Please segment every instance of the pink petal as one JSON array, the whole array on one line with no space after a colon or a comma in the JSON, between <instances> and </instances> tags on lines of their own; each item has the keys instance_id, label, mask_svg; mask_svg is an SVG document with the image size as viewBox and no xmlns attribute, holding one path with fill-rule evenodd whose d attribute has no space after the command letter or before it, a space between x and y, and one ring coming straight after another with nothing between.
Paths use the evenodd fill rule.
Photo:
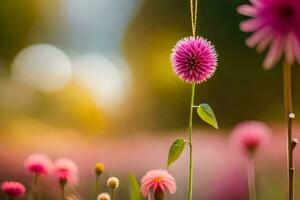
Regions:
<instances>
[{"instance_id":1,"label":"pink petal","mask_svg":"<svg viewBox=\"0 0 300 200\"><path fill-rule=\"evenodd\" d=\"M292 40L293 40L292 44L293 46L294 56L295 56L298 63L299 65L300 63L300 46L299 41L295 35L293 35Z\"/></svg>"},{"instance_id":2,"label":"pink petal","mask_svg":"<svg viewBox=\"0 0 300 200\"><path fill-rule=\"evenodd\" d=\"M244 21L240 23L240 29L245 32L253 32L260 28L261 25L261 21L256 19L251 19Z\"/></svg>"},{"instance_id":3,"label":"pink petal","mask_svg":"<svg viewBox=\"0 0 300 200\"><path fill-rule=\"evenodd\" d=\"M269 35L259 42L256 49L258 52L261 52L266 49L268 45L272 42L273 38L273 36L274 35L270 34Z\"/></svg>"},{"instance_id":4,"label":"pink petal","mask_svg":"<svg viewBox=\"0 0 300 200\"><path fill-rule=\"evenodd\" d=\"M250 5L242 5L240 6L239 6L237 10L238 12L239 13L246 16L255 17L257 13L257 9L254 7Z\"/></svg>"},{"instance_id":5,"label":"pink petal","mask_svg":"<svg viewBox=\"0 0 300 200\"><path fill-rule=\"evenodd\" d=\"M263 4L259 1L257 0L250 0L251 4L255 6L256 7L260 6L261 5Z\"/></svg>"},{"instance_id":6,"label":"pink petal","mask_svg":"<svg viewBox=\"0 0 300 200\"><path fill-rule=\"evenodd\" d=\"M161 191L165 192L165 188L163 183L161 181L158 185L158 187L159 187Z\"/></svg>"},{"instance_id":7,"label":"pink petal","mask_svg":"<svg viewBox=\"0 0 300 200\"><path fill-rule=\"evenodd\" d=\"M269 51L267 55L263 64L263 65L266 70L270 69L277 63L281 56L283 51L283 44L282 39L278 37L279 38L274 39L272 46L271 46Z\"/></svg>"},{"instance_id":8,"label":"pink petal","mask_svg":"<svg viewBox=\"0 0 300 200\"><path fill-rule=\"evenodd\" d=\"M246 40L246 44L250 47L253 47L263 40L268 37L268 34L269 36L271 32L269 28L267 27L265 28L263 28L254 33Z\"/></svg>"},{"instance_id":9,"label":"pink petal","mask_svg":"<svg viewBox=\"0 0 300 200\"><path fill-rule=\"evenodd\" d=\"M141 187L141 191L143 195L143 196L147 196L148 192L149 194L150 192L151 187L153 187L153 183L151 182L148 183L143 185L143 187Z\"/></svg>"},{"instance_id":10,"label":"pink petal","mask_svg":"<svg viewBox=\"0 0 300 200\"><path fill-rule=\"evenodd\" d=\"M297 42L298 41L294 41L294 38L292 34L289 34L286 38L286 40L284 48L285 58L287 63L291 65L293 64L295 58L294 55L293 46L293 42Z\"/></svg>"}]
</instances>

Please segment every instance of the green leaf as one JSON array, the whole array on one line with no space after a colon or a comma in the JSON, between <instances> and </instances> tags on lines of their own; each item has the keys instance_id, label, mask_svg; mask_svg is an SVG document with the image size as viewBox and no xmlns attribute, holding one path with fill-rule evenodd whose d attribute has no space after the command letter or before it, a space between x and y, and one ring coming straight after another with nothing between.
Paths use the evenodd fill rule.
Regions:
<instances>
[{"instance_id":1,"label":"green leaf","mask_svg":"<svg viewBox=\"0 0 300 200\"><path fill-rule=\"evenodd\" d=\"M205 122L209 124L215 128L218 129L218 124L215 116L213 111L209 105L204 103L200 105L199 106L197 110L197 112L200 118Z\"/></svg>"},{"instance_id":2,"label":"green leaf","mask_svg":"<svg viewBox=\"0 0 300 200\"><path fill-rule=\"evenodd\" d=\"M130 187L130 200L142 200L140 192L140 190L138 182L136 178L132 173L129 177Z\"/></svg>"},{"instance_id":3,"label":"green leaf","mask_svg":"<svg viewBox=\"0 0 300 200\"><path fill-rule=\"evenodd\" d=\"M168 163L167 165L169 166L178 159L182 152L183 152L185 145L186 142L184 138L177 138L173 143L170 148L169 151L168 159Z\"/></svg>"}]
</instances>

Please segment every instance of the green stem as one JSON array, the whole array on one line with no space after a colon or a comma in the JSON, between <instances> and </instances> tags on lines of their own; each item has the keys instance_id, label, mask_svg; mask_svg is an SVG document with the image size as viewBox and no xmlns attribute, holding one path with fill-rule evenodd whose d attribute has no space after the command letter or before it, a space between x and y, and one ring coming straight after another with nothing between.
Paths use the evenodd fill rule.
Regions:
<instances>
[{"instance_id":1,"label":"green stem","mask_svg":"<svg viewBox=\"0 0 300 200\"><path fill-rule=\"evenodd\" d=\"M250 158L249 156L247 168L248 174L248 186L249 200L256 200L256 187L255 170L255 165L253 157L251 156Z\"/></svg>"},{"instance_id":2,"label":"green stem","mask_svg":"<svg viewBox=\"0 0 300 200\"><path fill-rule=\"evenodd\" d=\"M112 189L111 192L111 200L115 199L114 198L114 189Z\"/></svg>"},{"instance_id":3,"label":"green stem","mask_svg":"<svg viewBox=\"0 0 300 200\"><path fill-rule=\"evenodd\" d=\"M192 200L192 196L193 182L193 152L192 135L193 117L193 108L194 104L195 88L195 83L193 83L192 86L191 98L190 107L189 125L189 160L189 181L188 198L190 200Z\"/></svg>"},{"instance_id":4,"label":"green stem","mask_svg":"<svg viewBox=\"0 0 300 200\"><path fill-rule=\"evenodd\" d=\"M292 141L293 143L292 134L292 123L293 117L290 117L290 114L293 114L292 103L292 93L291 78L292 80L291 73L291 65L285 63L283 68L283 72L284 92L285 116L287 121L287 152L288 158L287 162L288 168L288 192L289 200L294 200L294 173L295 171L293 157L293 150Z\"/></svg>"},{"instance_id":5,"label":"green stem","mask_svg":"<svg viewBox=\"0 0 300 200\"><path fill-rule=\"evenodd\" d=\"M94 196L95 198L93 199L97 199L97 196L99 192L98 187L99 189L99 177L101 176L97 175L96 176L95 188L95 192Z\"/></svg>"}]
</instances>

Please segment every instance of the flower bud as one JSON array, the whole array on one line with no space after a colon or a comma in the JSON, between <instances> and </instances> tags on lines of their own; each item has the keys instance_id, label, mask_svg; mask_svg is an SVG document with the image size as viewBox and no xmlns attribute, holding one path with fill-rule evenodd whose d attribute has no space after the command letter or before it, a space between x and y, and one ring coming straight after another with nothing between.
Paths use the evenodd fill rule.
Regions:
<instances>
[{"instance_id":1,"label":"flower bud","mask_svg":"<svg viewBox=\"0 0 300 200\"><path fill-rule=\"evenodd\" d=\"M97 200L110 200L111 199L109 194L105 193L101 193L97 198Z\"/></svg>"},{"instance_id":2,"label":"flower bud","mask_svg":"<svg viewBox=\"0 0 300 200\"><path fill-rule=\"evenodd\" d=\"M119 179L115 177L110 177L107 181L107 186L108 186L113 189L114 189L118 188L119 184Z\"/></svg>"},{"instance_id":3,"label":"flower bud","mask_svg":"<svg viewBox=\"0 0 300 200\"><path fill-rule=\"evenodd\" d=\"M104 174L105 167L103 163L98 162L97 164L96 162L95 171L96 175L98 176L102 174L103 172Z\"/></svg>"}]
</instances>

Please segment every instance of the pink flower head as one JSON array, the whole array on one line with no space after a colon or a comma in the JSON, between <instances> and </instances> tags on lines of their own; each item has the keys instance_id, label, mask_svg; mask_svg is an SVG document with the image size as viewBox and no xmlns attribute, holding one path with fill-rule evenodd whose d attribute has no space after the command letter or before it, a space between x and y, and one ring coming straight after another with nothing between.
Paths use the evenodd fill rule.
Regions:
<instances>
[{"instance_id":1,"label":"pink flower head","mask_svg":"<svg viewBox=\"0 0 300 200\"><path fill-rule=\"evenodd\" d=\"M270 140L270 135L271 131L269 127L264 124L265 123L255 121L251 121L249 122L244 122L236 126L237 127L233 130L232 137L232 142L237 145L244 149L247 153L253 154L259 147L264 146L268 144Z\"/></svg>"},{"instance_id":2,"label":"pink flower head","mask_svg":"<svg viewBox=\"0 0 300 200\"><path fill-rule=\"evenodd\" d=\"M24 195L26 190L23 184L19 183L20 182L11 181L7 181L3 183L2 183L1 187L2 191L6 193L9 197L20 197Z\"/></svg>"},{"instance_id":3,"label":"pink flower head","mask_svg":"<svg viewBox=\"0 0 300 200\"><path fill-rule=\"evenodd\" d=\"M68 182L74 185L77 185L79 181L78 174L78 169L76 164L71 160L63 158L61 158L56 161L54 165L54 171L60 182L64 183Z\"/></svg>"},{"instance_id":4,"label":"pink flower head","mask_svg":"<svg viewBox=\"0 0 300 200\"><path fill-rule=\"evenodd\" d=\"M38 175L46 175L50 172L52 167L52 163L50 159L45 155L41 154L31 154L24 162L24 167L30 172L34 173Z\"/></svg>"},{"instance_id":5,"label":"pink flower head","mask_svg":"<svg viewBox=\"0 0 300 200\"><path fill-rule=\"evenodd\" d=\"M217 62L217 54L214 47L210 42L203 38L198 36L196 37L188 37L184 38L177 43L171 55L171 60L173 67L174 72L183 80L189 83L201 83L207 80L213 75L216 70Z\"/></svg>"},{"instance_id":6,"label":"pink flower head","mask_svg":"<svg viewBox=\"0 0 300 200\"><path fill-rule=\"evenodd\" d=\"M175 178L174 180L173 176L166 171L164 170L151 170L142 178L141 183L141 191L144 197L148 196L148 199L150 200L151 198L151 193L154 193L158 191L163 192L163 193L168 192L171 194L175 193L177 188L176 187Z\"/></svg>"},{"instance_id":7,"label":"pink flower head","mask_svg":"<svg viewBox=\"0 0 300 200\"><path fill-rule=\"evenodd\" d=\"M263 51L267 46L271 46L264 62L264 68L269 69L273 67L280 59L283 53L285 56L286 63L292 64L296 60L300 64L300 0L249 0L253 5L241 5L238 9L239 13L254 18L245 21L240 24L241 31L250 32L256 32L246 40L246 44L250 47L253 47L257 45L257 51Z\"/></svg>"}]
</instances>

